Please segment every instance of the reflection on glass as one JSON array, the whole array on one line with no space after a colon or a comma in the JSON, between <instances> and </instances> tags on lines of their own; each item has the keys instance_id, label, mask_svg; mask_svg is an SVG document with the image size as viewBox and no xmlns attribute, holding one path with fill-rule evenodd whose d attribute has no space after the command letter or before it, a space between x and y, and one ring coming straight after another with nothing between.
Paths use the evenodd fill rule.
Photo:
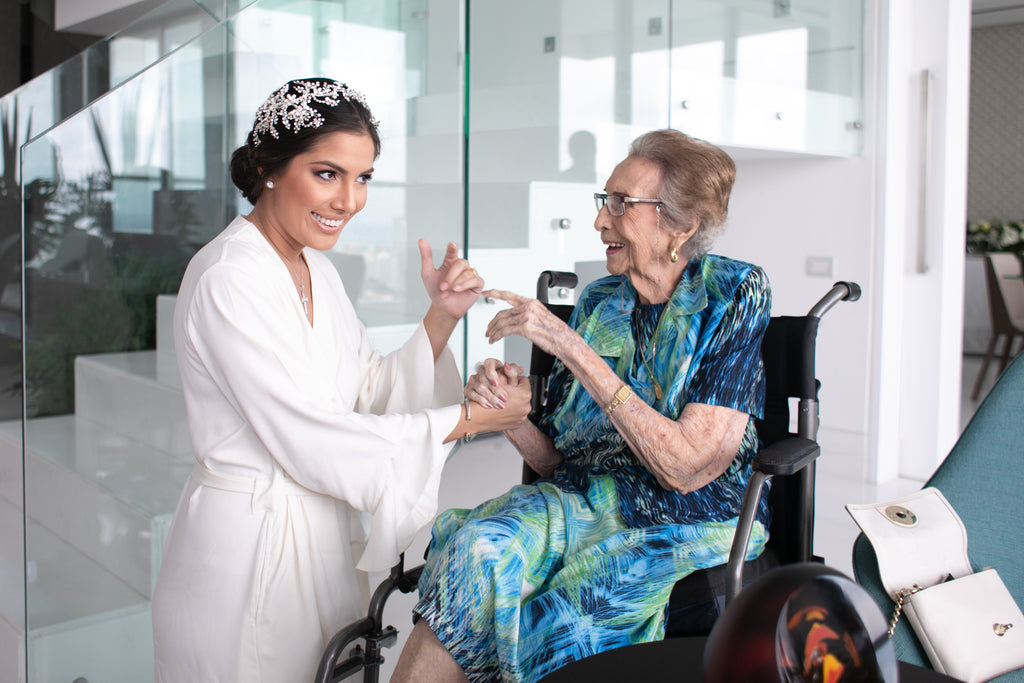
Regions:
<instances>
[{"instance_id":1,"label":"reflection on glass","mask_svg":"<svg viewBox=\"0 0 1024 683\"><path fill-rule=\"evenodd\" d=\"M223 33L211 32L115 89L22 148L22 165L25 244L24 339L26 557L27 575L28 680L143 679L151 666L148 599L169 515L188 469L187 438L157 351L158 296L175 292L189 256L223 217L222 200L210 201L205 186L207 170L219 177L225 172L224 160L196 164L188 146L222 138L225 82L206 80L202 89L193 86L209 61L224 60ZM117 632L133 634L117 647L107 639ZM62 640L45 635L56 628L64 634Z\"/></svg>"},{"instance_id":2,"label":"reflection on glass","mask_svg":"<svg viewBox=\"0 0 1024 683\"><path fill-rule=\"evenodd\" d=\"M795 0L789 3L755 5L733 1L672 0L673 44L671 50L671 126L719 144L764 149L843 155L860 152L862 25L863 2L831 3L824 0Z\"/></svg>"},{"instance_id":3,"label":"reflection on glass","mask_svg":"<svg viewBox=\"0 0 1024 683\"><path fill-rule=\"evenodd\" d=\"M564 0L526 0L512 5L496 3L474 6L470 16L470 44L468 225L471 260L490 286L533 296L541 270L569 270L604 275L604 247L593 227L595 216L593 197L639 132L668 125L669 56L668 1L642 5L614 1ZM482 333L499 306L483 302L469 312L467 327L467 362L470 367L490 356L529 366L529 344L515 336L490 346ZM560 303L572 303L573 291L554 291Z\"/></svg>"}]
</instances>

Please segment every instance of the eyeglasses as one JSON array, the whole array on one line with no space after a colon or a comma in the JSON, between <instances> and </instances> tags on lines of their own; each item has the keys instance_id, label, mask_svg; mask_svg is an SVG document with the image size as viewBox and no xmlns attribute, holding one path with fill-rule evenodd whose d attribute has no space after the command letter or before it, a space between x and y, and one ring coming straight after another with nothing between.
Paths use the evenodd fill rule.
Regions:
<instances>
[{"instance_id":1,"label":"eyeglasses","mask_svg":"<svg viewBox=\"0 0 1024 683\"><path fill-rule=\"evenodd\" d=\"M637 198L613 194L601 193L595 193L594 196L596 207L599 213L602 208L606 207L611 215L616 217L624 215L627 204L650 203L660 205L664 202L658 199L644 198Z\"/></svg>"}]
</instances>

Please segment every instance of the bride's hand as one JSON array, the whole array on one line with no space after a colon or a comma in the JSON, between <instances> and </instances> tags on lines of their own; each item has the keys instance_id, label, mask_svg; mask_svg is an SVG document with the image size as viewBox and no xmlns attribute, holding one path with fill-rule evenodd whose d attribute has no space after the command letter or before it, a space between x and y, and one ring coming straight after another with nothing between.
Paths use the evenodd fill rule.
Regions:
<instances>
[{"instance_id":1,"label":"bride's hand","mask_svg":"<svg viewBox=\"0 0 1024 683\"><path fill-rule=\"evenodd\" d=\"M515 381L501 386L507 396L507 400L502 408L496 406L489 408L482 406L480 419L475 412L473 424L481 423L486 431L502 431L513 430L519 427L527 420L531 410L531 402L532 394L528 377L517 377Z\"/></svg>"},{"instance_id":2,"label":"bride's hand","mask_svg":"<svg viewBox=\"0 0 1024 683\"><path fill-rule=\"evenodd\" d=\"M459 258L457 246L453 243L449 243L441 265L434 269L432 251L428 242L421 238L418 242L421 258L421 276L427 293L434 305L455 319L461 318L475 302L484 285L484 281L465 259Z\"/></svg>"},{"instance_id":3,"label":"bride's hand","mask_svg":"<svg viewBox=\"0 0 1024 683\"><path fill-rule=\"evenodd\" d=\"M508 385L516 386L523 370L520 366L491 358L478 365L476 374L470 376L464 389L464 395L486 407L503 408L507 405L508 397Z\"/></svg>"}]
</instances>

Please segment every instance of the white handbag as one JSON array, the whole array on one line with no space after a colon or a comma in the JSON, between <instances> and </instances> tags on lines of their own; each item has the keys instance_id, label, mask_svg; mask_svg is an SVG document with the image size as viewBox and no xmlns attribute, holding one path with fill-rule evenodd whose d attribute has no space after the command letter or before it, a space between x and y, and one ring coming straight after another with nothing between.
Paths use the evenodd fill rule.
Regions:
<instances>
[{"instance_id":1,"label":"white handbag","mask_svg":"<svg viewBox=\"0 0 1024 683\"><path fill-rule=\"evenodd\" d=\"M966 529L958 515L938 489L929 487L908 496L887 502L865 505L846 505L846 509L874 546L883 587L897 605L888 631L891 638L901 613L905 613L936 671L970 683L979 683L1024 666L1024 616L994 568L987 568L975 574L968 559Z\"/></svg>"}]
</instances>

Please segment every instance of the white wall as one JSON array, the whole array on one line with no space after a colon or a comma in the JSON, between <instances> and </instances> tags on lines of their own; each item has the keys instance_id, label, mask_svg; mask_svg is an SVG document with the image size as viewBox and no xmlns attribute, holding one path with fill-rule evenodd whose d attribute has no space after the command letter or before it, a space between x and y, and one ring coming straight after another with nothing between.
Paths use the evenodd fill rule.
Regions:
<instances>
[{"instance_id":1,"label":"white wall","mask_svg":"<svg viewBox=\"0 0 1024 683\"><path fill-rule=\"evenodd\" d=\"M821 382L821 440L831 471L859 477L867 474L867 400L869 387L870 327L872 304L871 278L872 190L873 166L869 157L737 161L737 181L731 203L728 229L714 251L763 265L773 285L773 315L803 315L839 279L860 283L866 293L860 302L840 304L823 318L818 339L818 371ZM832 276L809 276L805 273L808 258L832 258Z\"/></svg>"}]
</instances>

